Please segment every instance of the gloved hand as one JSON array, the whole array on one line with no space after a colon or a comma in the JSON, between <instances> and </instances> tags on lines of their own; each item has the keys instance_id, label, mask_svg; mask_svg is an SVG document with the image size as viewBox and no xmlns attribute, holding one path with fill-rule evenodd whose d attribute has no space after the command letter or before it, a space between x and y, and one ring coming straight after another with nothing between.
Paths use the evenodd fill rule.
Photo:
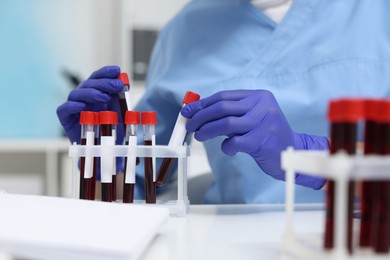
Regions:
<instances>
[{"instance_id":1,"label":"gloved hand","mask_svg":"<svg viewBox=\"0 0 390 260\"><path fill-rule=\"evenodd\" d=\"M122 81L117 78L120 73L120 68L117 66L106 66L92 73L92 74L88 79L84 81L75 89L71 91L68 97L68 100L57 108L57 115L71 143L75 142L80 143L81 131L80 121L80 111L95 111L95 112L107 110L118 112L118 118L119 124L117 128L117 144L122 144L124 136L123 120L120 115L120 109L118 93L123 89L124 85ZM117 157L117 171L122 170L123 160Z\"/></svg>"},{"instance_id":2,"label":"gloved hand","mask_svg":"<svg viewBox=\"0 0 390 260\"><path fill-rule=\"evenodd\" d=\"M189 104L182 109L181 114L188 119L186 126L188 132L195 132L194 138L201 142L218 136L227 136L220 147L225 154L232 156L239 152L243 152L249 154L257 163L264 172L279 180L285 180L285 173L281 168L281 152L289 146L293 146L295 149L314 150L324 150L329 148L329 142L326 137L316 136L297 133L293 132L272 93L265 90L237 90L233 91L221 91L211 96ZM325 179L301 174L297 174L296 183L308 187L319 189L325 184Z\"/></svg>"},{"instance_id":3,"label":"gloved hand","mask_svg":"<svg viewBox=\"0 0 390 260\"><path fill-rule=\"evenodd\" d=\"M57 108L57 116L72 144L74 142L80 143L81 127L79 123L81 111L93 111L97 112L106 110L115 111L118 113L119 124L123 123L120 116L120 110L118 94L124 87L123 82L117 78L120 73L120 68L116 66L107 66L95 71L88 79L84 81L75 89L71 91L66 102ZM118 126L118 131L117 135L118 143L122 144L123 138L123 126Z\"/></svg>"}]
</instances>

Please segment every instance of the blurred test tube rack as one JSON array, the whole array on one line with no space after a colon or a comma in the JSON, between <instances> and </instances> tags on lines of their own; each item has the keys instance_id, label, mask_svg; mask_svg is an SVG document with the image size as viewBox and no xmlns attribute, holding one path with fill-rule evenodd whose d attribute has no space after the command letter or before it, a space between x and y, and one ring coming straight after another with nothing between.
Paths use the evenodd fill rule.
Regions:
<instances>
[{"instance_id":1,"label":"blurred test tube rack","mask_svg":"<svg viewBox=\"0 0 390 260\"><path fill-rule=\"evenodd\" d=\"M361 152L355 155L349 155L344 152L339 152L333 155L326 151L299 151L290 147L282 153L282 167L286 172L286 228L284 237L283 254L286 259L290 259L291 255L295 259L308 259L361 260L366 259L381 260L390 259L390 253L380 254L374 253L373 249L362 249L358 247L358 243L354 243L353 254L349 254L346 243L347 209L348 183L351 180L357 181L390 180L390 156L371 155L365 156ZM321 233L314 237L303 234L297 234L294 230L294 213L295 175L297 172L309 175L322 177L334 180L336 184L335 195L337 199L335 203L335 212L334 219L335 228L334 247L329 250L324 250L322 242L323 237ZM318 225L324 225L324 223L318 223ZM358 235L354 237L355 242Z\"/></svg>"}]
</instances>

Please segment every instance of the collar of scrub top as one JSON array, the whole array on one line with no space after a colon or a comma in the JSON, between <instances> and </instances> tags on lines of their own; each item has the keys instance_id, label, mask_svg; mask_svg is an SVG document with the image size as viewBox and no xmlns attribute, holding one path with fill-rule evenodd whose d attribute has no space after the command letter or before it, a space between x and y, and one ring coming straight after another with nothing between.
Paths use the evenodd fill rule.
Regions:
<instances>
[{"instance_id":1,"label":"collar of scrub top","mask_svg":"<svg viewBox=\"0 0 390 260\"><path fill-rule=\"evenodd\" d=\"M311 15L322 0L293 0L290 8L282 20L279 24L274 21L250 3L256 13L271 26L274 28L274 31L268 40L259 51L257 56L244 68L242 76L249 77L256 77L262 74L262 73L273 61L277 56L287 45L299 31Z\"/></svg>"},{"instance_id":2,"label":"collar of scrub top","mask_svg":"<svg viewBox=\"0 0 390 260\"><path fill-rule=\"evenodd\" d=\"M263 10L265 10L274 7L280 6L285 4L291 0L251 0L252 4L255 4L253 5L257 6Z\"/></svg>"},{"instance_id":3,"label":"collar of scrub top","mask_svg":"<svg viewBox=\"0 0 390 260\"><path fill-rule=\"evenodd\" d=\"M263 12L269 17L273 20L278 23L280 23L283 18L288 11L292 3L292 0L251 0L251 3Z\"/></svg>"}]
</instances>

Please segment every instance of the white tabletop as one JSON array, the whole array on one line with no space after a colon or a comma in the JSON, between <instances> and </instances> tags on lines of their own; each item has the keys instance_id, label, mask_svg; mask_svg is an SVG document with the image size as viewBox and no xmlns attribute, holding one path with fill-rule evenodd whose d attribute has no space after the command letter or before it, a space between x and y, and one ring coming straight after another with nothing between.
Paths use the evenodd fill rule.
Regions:
<instances>
[{"instance_id":1,"label":"white tabletop","mask_svg":"<svg viewBox=\"0 0 390 260\"><path fill-rule=\"evenodd\" d=\"M282 241L285 225L285 214L282 206L250 205L195 205L190 207L190 212L186 218L172 218L164 225L159 233L142 257L143 260L156 259L163 260L168 259L172 260L201 259L243 259L247 260L254 259L280 259L282 251ZM322 232L324 225L324 212L316 205L317 210L304 210L296 212L294 221L297 232L305 234L315 234L319 236Z\"/></svg>"}]
</instances>

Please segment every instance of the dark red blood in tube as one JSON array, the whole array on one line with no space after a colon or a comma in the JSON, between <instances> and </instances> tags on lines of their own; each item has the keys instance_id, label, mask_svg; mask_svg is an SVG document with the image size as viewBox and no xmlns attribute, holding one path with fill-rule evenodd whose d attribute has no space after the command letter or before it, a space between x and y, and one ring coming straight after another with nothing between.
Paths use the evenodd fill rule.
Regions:
<instances>
[{"instance_id":1,"label":"dark red blood in tube","mask_svg":"<svg viewBox=\"0 0 390 260\"><path fill-rule=\"evenodd\" d=\"M130 183L127 183L124 181L123 192L123 203L133 203L134 199L134 184ZM127 166L127 162L128 158L126 157L125 156L124 171L124 179L125 181L126 180L126 176L128 173L126 172ZM126 142L125 141L125 145L127 145L130 143Z\"/></svg>"},{"instance_id":2,"label":"dark red blood in tube","mask_svg":"<svg viewBox=\"0 0 390 260\"><path fill-rule=\"evenodd\" d=\"M129 144L129 139L132 138L136 138L137 134L137 127L140 123L140 116L141 116L140 112L136 111L126 111L124 120L124 124L126 127L125 145L128 146ZM125 159L124 168L124 174L123 197L123 203L133 203L134 199L134 183L126 183L126 178L127 174L136 174L127 172L127 165L128 163L132 163L139 164L139 159L140 158L136 157L135 162L128 161L129 158L126 155Z\"/></svg>"},{"instance_id":3,"label":"dark red blood in tube","mask_svg":"<svg viewBox=\"0 0 390 260\"><path fill-rule=\"evenodd\" d=\"M164 158L161 164L159 169L157 181L156 180L157 185L161 186L165 184L167 180L169 175L169 171L172 167L173 164L175 160L175 158Z\"/></svg>"},{"instance_id":4,"label":"dark red blood in tube","mask_svg":"<svg viewBox=\"0 0 390 260\"><path fill-rule=\"evenodd\" d=\"M169 176L170 170L175 160L175 158L164 158L160 166L157 176L157 185L161 186L165 184ZM183 107L188 104L199 100L200 99L200 95L196 93L189 91L187 91L182 101L183 105ZM169 145L172 145L171 141L174 140L179 140L180 142L181 143L172 144L174 145L183 145L181 144L185 141L184 140L176 139L174 135L179 133L175 132L177 125L175 125L175 129L173 130ZM178 129L177 127L177 131L181 132L179 127ZM182 116L179 114L178 120ZM183 129L181 129L185 132L187 130Z\"/></svg>"},{"instance_id":5,"label":"dark red blood in tube","mask_svg":"<svg viewBox=\"0 0 390 260\"><path fill-rule=\"evenodd\" d=\"M114 125L118 125L118 117L116 112L110 111L101 111L100 114L100 131L101 137L108 136L112 136L113 134ZM117 178L112 178L115 174L117 173L110 172L110 173L112 177L111 182L112 181L111 183L102 183L102 201L111 202L116 200L116 189L114 191L114 187L116 188L116 185L113 185L113 180L117 180L115 179ZM108 173L105 173L101 172L102 175Z\"/></svg>"},{"instance_id":6,"label":"dark red blood in tube","mask_svg":"<svg viewBox=\"0 0 390 260\"><path fill-rule=\"evenodd\" d=\"M351 155L356 153L357 129L357 121L362 118L363 112L362 100L354 99L341 99L339 100L335 100L330 102L328 117L331 123L331 142L330 153L332 154L343 151ZM324 249L332 249L334 246L334 233L335 225L334 227L335 207L336 199L335 195L336 183L332 180L328 180L328 189L326 199L326 218L324 244ZM352 225L354 181L349 181L348 185L347 212L347 238L346 245L349 252L352 253Z\"/></svg>"},{"instance_id":7,"label":"dark red blood in tube","mask_svg":"<svg viewBox=\"0 0 390 260\"><path fill-rule=\"evenodd\" d=\"M144 160L145 187L145 197L146 203L156 203L156 182L154 181L153 170L153 157L145 157ZM141 122L143 126L144 134L144 146L150 146L154 145L153 140L154 136L155 126L157 123L157 119L156 112L152 111L141 112Z\"/></svg>"},{"instance_id":8,"label":"dark red blood in tube","mask_svg":"<svg viewBox=\"0 0 390 260\"><path fill-rule=\"evenodd\" d=\"M144 157L145 177L145 193L146 203L156 203L156 184L153 180L153 167L152 158L150 157L146 157L145 159ZM146 140L145 139L144 144L145 145L152 145L152 141Z\"/></svg>"},{"instance_id":9,"label":"dark red blood in tube","mask_svg":"<svg viewBox=\"0 0 390 260\"><path fill-rule=\"evenodd\" d=\"M375 252L380 253L389 253L390 229L390 216L389 212L390 204L390 180L379 180L374 182L374 190L375 188L374 198L372 228L372 242ZM378 151L380 155L390 155L390 101L384 99L380 104L380 112L378 116L378 133L379 131Z\"/></svg>"},{"instance_id":10,"label":"dark red blood in tube","mask_svg":"<svg viewBox=\"0 0 390 260\"><path fill-rule=\"evenodd\" d=\"M82 199L87 199L86 194L86 179L84 178L85 168L85 157L80 157L80 183L79 198ZM82 145L86 145L86 139L84 138L82 138L80 144Z\"/></svg>"},{"instance_id":11,"label":"dark red blood in tube","mask_svg":"<svg viewBox=\"0 0 390 260\"><path fill-rule=\"evenodd\" d=\"M95 123L95 112L89 111L81 111L80 114L81 136L80 144L84 147L87 143L86 134L89 131L93 131L94 129L93 130ZM85 178L85 157L81 157L80 160L80 183L79 198L82 199L89 199L90 190L91 188L90 186L91 178Z\"/></svg>"},{"instance_id":12,"label":"dark red blood in tube","mask_svg":"<svg viewBox=\"0 0 390 260\"><path fill-rule=\"evenodd\" d=\"M362 181L361 192L361 209L360 233L359 242L359 246L363 248L370 247L372 243L373 239L372 228L372 218L374 201L375 191L375 186L374 181ZM377 118L379 111L379 100L373 99L368 99L364 101L365 124L364 141L364 154L369 155L378 154L378 125Z\"/></svg>"},{"instance_id":13,"label":"dark red blood in tube","mask_svg":"<svg viewBox=\"0 0 390 260\"><path fill-rule=\"evenodd\" d=\"M102 201L111 202L113 201L113 196L112 198L113 193L112 188L113 190L112 183L102 183ZM102 124L100 130L101 136L111 136L112 134L112 125L106 124ZM101 174L103 174L102 172Z\"/></svg>"}]
</instances>

